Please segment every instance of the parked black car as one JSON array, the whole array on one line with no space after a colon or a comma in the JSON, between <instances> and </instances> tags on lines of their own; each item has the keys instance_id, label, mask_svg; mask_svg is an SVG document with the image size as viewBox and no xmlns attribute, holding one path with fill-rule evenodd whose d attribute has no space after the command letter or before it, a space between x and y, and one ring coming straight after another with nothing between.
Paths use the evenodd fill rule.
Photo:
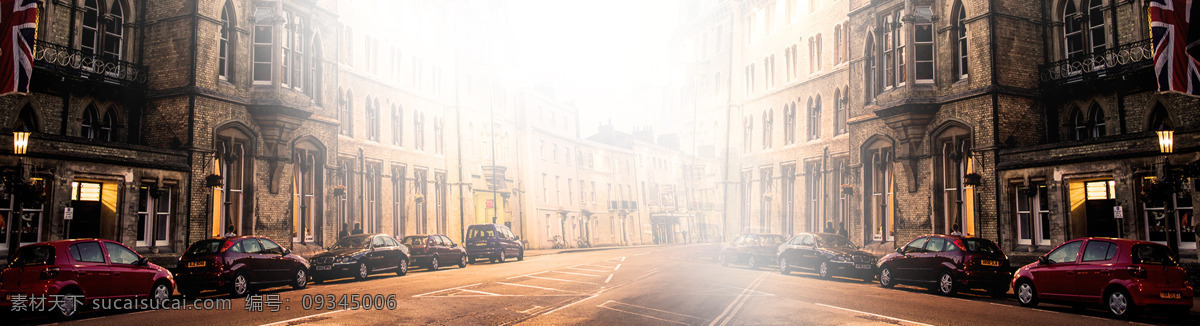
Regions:
<instances>
[{"instance_id":1,"label":"parked black car","mask_svg":"<svg viewBox=\"0 0 1200 326\"><path fill-rule=\"evenodd\" d=\"M1008 258L994 243L987 239L945 235L925 235L917 238L895 252L884 257L878 262L880 286L887 288L899 283L917 284L927 286L944 295L951 295L962 289L970 288L985 289L991 296L1002 296L1007 292L1012 276L1008 266L1009 262Z\"/></svg>"},{"instance_id":2,"label":"parked black car","mask_svg":"<svg viewBox=\"0 0 1200 326\"><path fill-rule=\"evenodd\" d=\"M398 275L403 276L408 272L410 257L409 249L387 234L360 234L345 237L341 239L327 251L314 256L311 260L313 266L311 273L314 282L345 277L353 277L360 281L374 273L394 271Z\"/></svg>"},{"instance_id":3,"label":"parked black car","mask_svg":"<svg viewBox=\"0 0 1200 326\"><path fill-rule=\"evenodd\" d=\"M874 278L876 258L869 253L858 249L847 237L837 234L821 233L800 233L778 247L778 264L781 273L787 275L793 270L804 270L816 273L823 278L829 278L835 275L857 278L870 283Z\"/></svg>"},{"instance_id":4,"label":"parked black car","mask_svg":"<svg viewBox=\"0 0 1200 326\"><path fill-rule=\"evenodd\" d=\"M444 235L412 235L404 237L402 244L408 247L411 253L412 263L417 266L423 266L430 270L438 270L443 262L449 262L456 263L458 267L465 268L467 264L467 252L460 246Z\"/></svg>"},{"instance_id":5,"label":"parked black car","mask_svg":"<svg viewBox=\"0 0 1200 326\"><path fill-rule=\"evenodd\" d=\"M465 242L470 262L474 263L479 259L488 259L493 262L504 262L508 257L516 256L518 261L523 260L524 256L524 247L520 240L519 236L515 236L507 226L499 224L478 224L469 226Z\"/></svg>"},{"instance_id":6,"label":"parked black car","mask_svg":"<svg viewBox=\"0 0 1200 326\"><path fill-rule=\"evenodd\" d=\"M741 234L731 242L723 246L719 253L718 259L723 267L732 264L745 264L753 270L774 262L778 246L785 241L783 236L776 234Z\"/></svg>"}]
</instances>

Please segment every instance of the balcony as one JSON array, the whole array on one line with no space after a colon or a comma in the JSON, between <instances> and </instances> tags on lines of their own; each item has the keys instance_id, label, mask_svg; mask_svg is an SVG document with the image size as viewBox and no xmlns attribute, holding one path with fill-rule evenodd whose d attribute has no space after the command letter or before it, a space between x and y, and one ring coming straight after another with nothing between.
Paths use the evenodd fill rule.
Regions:
<instances>
[{"instance_id":1,"label":"balcony","mask_svg":"<svg viewBox=\"0 0 1200 326\"><path fill-rule=\"evenodd\" d=\"M145 66L124 61L116 60L99 55L87 54L80 50L53 43L37 40L35 44L34 55L34 65L37 69L52 73L69 80L102 83L127 87L131 86L145 88L148 82L148 73Z\"/></svg>"},{"instance_id":2,"label":"balcony","mask_svg":"<svg viewBox=\"0 0 1200 326\"><path fill-rule=\"evenodd\" d=\"M1040 77L1043 87L1058 87L1082 82L1097 81L1125 76L1143 70L1148 73L1153 65L1153 55L1151 38L1126 44L1093 55L1059 61L1039 66Z\"/></svg>"}]
</instances>

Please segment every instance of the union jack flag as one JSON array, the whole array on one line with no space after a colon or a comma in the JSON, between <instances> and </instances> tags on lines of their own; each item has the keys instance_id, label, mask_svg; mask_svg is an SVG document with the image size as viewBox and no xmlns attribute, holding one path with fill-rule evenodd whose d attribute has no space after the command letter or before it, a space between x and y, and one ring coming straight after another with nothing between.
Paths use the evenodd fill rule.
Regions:
<instances>
[{"instance_id":1,"label":"union jack flag","mask_svg":"<svg viewBox=\"0 0 1200 326\"><path fill-rule=\"evenodd\" d=\"M0 0L0 25L7 34L0 37L0 52L4 53L0 60L0 95L5 95L11 93L25 93L29 92L30 79L33 69L33 48L37 25L38 9L38 0Z\"/></svg>"},{"instance_id":2,"label":"union jack flag","mask_svg":"<svg viewBox=\"0 0 1200 326\"><path fill-rule=\"evenodd\" d=\"M1159 92L1179 92L1195 96L1200 94L1200 56L1200 23L1192 24L1189 18L1200 15L1200 6L1193 6L1193 0L1151 0L1148 7L1154 54L1155 73Z\"/></svg>"}]
</instances>

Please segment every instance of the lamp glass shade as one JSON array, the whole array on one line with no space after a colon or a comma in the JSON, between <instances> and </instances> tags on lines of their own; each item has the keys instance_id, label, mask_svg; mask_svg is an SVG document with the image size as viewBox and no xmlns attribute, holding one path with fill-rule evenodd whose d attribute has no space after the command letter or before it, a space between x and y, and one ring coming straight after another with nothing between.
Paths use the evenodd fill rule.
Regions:
<instances>
[{"instance_id":1,"label":"lamp glass shade","mask_svg":"<svg viewBox=\"0 0 1200 326\"><path fill-rule=\"evenodd\" d=\"M1173 130L1158 130L1157 133L1159 141L1160 151L1162 153L1173 153Z\"/></svg>"},{"instance_id":2,"label":"lamp glass shade","mask_svg":"<svg viewBox=\"0 0 1200 326\"><path fill-rule=\"evenodd\" d=\"M13 133L14 143L14 154L18 155L22 155L26 154L29 140L30 132L26 131L16 131Z\"/></svg>"}]
</instances>

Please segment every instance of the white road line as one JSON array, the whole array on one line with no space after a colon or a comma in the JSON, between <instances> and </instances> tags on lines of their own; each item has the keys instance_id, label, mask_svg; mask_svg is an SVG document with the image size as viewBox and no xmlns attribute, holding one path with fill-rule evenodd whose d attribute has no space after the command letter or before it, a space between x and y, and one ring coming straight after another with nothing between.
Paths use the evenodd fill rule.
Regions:
<instances>
[{"instance_id":1,"label":"white road line","mask_svg":"<svg viewBox=\"0 0 1200 326\"><path fill-rule=\"evenodd\" d=\"M621 264L619 264L614 268L614 272L615 270L619 270L619 269L621 266Z\"/></svg>"},{"instance_id":2,"label":"white road line","mask_svg":"<svg viewBox=\"0 0 1200 326\"><path fill-rule=\"evenodd\" d=\"M567 272L563 271L559 271L555 270L557 271L552 271L550 272L569 274L576 275L587 276L598 277L602 275L587 274L583 273Z\"/></svg>"},{"instance_id":3,"label":"white road line","mask_svg":"<svg viewBox=\"0 0 1200 326\"><path fill-rule=\"evenodd\" d=\"M340 312L347 311L345 308L341 310L331 311L302 317L281 321L273 323L265 324L260 325L262 326L270 326L287 325L292 322L310 318L336 313Z\"/></svg>"},{"instance_id":4,"label":"white road line","mask_svg":"<svg viewBox=\"0 0 1200 326\"><path fill-rule=\"evenodd\" d=\"M530 312L539 308L542 308L542 306L538 306L536 305L531 308L523 311L517 311L520 313L529 314Z\"/></svg>"},{"instance_id":5,"label":"white road line","mask_svg":"<svg viewBox=\"0 0 1200 326\"><path fill-rule=\"evenodd\" d=\"M491 296L502 296L499 294L486 292L473 290L461 289L461 291L465 292L469 292L481 294Z\"/></svg>"},{"instance_id":6,"label":"white road line","mask_svg":"<svg viewBox=\"0 0 1200 326\"><path fill-rule=\"evenodd\" d=\"M623 262L625 261L626 257L622 257L619 259Z\"/></svg>"},{"instance_id":7,"label":"white road line","mask_svg":"<svg viewBox=\"0 0 1200 326\"><path fill-rule=\"evenodd\" d=\"M680 325L689 325L685 323L664 319L651 316L632 312L628 311L605 306L601 305L600 308L602 308L634 315L652 319Z\"/></svg>"},{"instance_id":8,"label":"white road line","mask_svg":"<svg viewBox=\"0 0 1200 326\"><path fill-rule=\"evenodd\" d=\"M752 291L762 280L762 279L767 273L762 273L745 288L743 290L726 308L723 312L708 325L713 326L717 325L721 326L726 325L733 317L742 306L747 298L749 298L748 293Z\"/></svg>"},{"instance_id":9,"label":"white road line","mask_svg":"<svg viewBox=\"0 0 1200 326\"><path fill-rule=\"evenodd\" d=\"M580 283L591 284L597 284L593 282L590 282L580 281L561 279L544 277L530 276L525 276L529 278L541 279L557 281L570 282Z\"/></svg>"},{"instance_id":10,"label":"white road line","mask_svg":"<svg viewBox=\"0 0 1200 326\"><path fill-rule=\"evenodd\" d=\"M543 272L539 272L522 275L505 278L508 279L513 279L517 278L526 277L539 274L547 273L550 271L541 271Z\"/></svg>"},{"instance_id":11,"label":"white road line","mask_svg":"<svg viewBox=\"0 0 1200 326\"><path fill-rule=\"evenodd\" d=\"M580 266L587 266L601 268L603 268L610 269L614 267L610 266L605 266L595 265L586 264Z\"/></svg>"},{"instance_id":12,"label":"white road line","mask_svg":"<svg viewBox=\"0 0 1200 326\"><path fill-rule=\"evenodd\" d=\"M568 307L595 297L599 295L598 294L594 294L590 296L563 306L549 311L543 314L543 315L547 315L557 311Z\"/></svg>"},{"instance_id":13,"label":"white road line","mask_svg":"<svg viewBox=\"0 0 1200 326\"><path fill-rule=\"evenodd\" d=\"M611 280L614 274L609 274L604 283L609 283Z\"/></svg>"},{"instance_id":14,"label":"white road line","mask_svg":"<svg viewBox=\"0 0 1200 326\"><path fill-rule=\"evenodd\" d=\"M506 285L523 287L540 289L544 290L559 291L564 292L584 294L584 293L574 291L564 290L552 288L536 286L523 284L512 283L500 282L495 282L498 284Z\"/></svg>"},{"instance_id":15,"label":"white road line","mask_svg":"<svg viewBox=\"0 0 1200 326\"><path fill-rule=\"evenodd\" d=\"M698 319L704 319L699 317L683 314L667 311L651 308L647 307L610 300L598 306L604 307L606 304L613 303L628 306L640 308L654 311L659 312L691 318Z\"/></svg>"},{"instance_id":16,"label":"white road line","mask_svg":"<svg viewBox=\"0 0 1200 326\"><path fill-rule=\"evenodd\" d=\"M834 306L818 303L813 303L816 305L831 308L862 314L883 318L911 324L929 326L933 325L912 321L898 318L877 314L856 310Z\"/></svg>"},{"instance_id":17,"label":"white road line","mask_svg":"<svg viewBox=\"0 0 1200 326\"><path fill-rule=\"evenodd\" d=\"M474 284L473 284L457 287L440 290L435 291L416 295L412 296L414 297L418 297L425 296L431 294L443 292L453 290L460 289L464 288L479 285L484 283L476 283Z\"/></svg>"},{"instance_id":18,"label":"white road line","mask_svg":"<svg viewBox=\"0 0 1200 326\"><path fill-rule=\"evenodd\" d=\"M595 272L599 272L604 273L602 272L607 272L606 270L602 270L588 269L573 267L567 267L563 269L568 269L586 271Z\"/></svg>"}]
</instances>

